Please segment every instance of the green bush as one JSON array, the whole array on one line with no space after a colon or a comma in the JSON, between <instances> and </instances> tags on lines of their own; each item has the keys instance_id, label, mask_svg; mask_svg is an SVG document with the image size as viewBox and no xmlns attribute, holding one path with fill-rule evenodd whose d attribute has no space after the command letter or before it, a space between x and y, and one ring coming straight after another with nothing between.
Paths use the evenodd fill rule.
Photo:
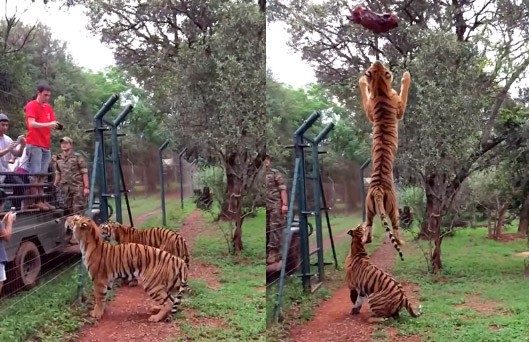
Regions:
<instances>
[{"instance_id":1,"label":"green bush","mask_svg":"<svg viewBox=\"0 0 529 342\"><path fill-rule=\"evenodd\" d=\"M424 216L426 203L426 199L424 191L422 187L412 186L408 186L401 188L398 192L398 197L399 207L402 208L405 206L409 206L412 210L414 215L414 221L419 224L424 221Z\"/></svg>"},{"instance_id":2,"label":"green bush","mask_svg":"<svg viewBox=\"0 0 529 342\"><path fill-rule=\"evenodd\" d=\"M226 178L225 173L223 168L218 166L206 166L201 169L199 173L199 177L201 184L206 187L209 187L212 194L214 203L216 203L220 206L223 202L226 190Z\"/></svg>"}]
</instances>

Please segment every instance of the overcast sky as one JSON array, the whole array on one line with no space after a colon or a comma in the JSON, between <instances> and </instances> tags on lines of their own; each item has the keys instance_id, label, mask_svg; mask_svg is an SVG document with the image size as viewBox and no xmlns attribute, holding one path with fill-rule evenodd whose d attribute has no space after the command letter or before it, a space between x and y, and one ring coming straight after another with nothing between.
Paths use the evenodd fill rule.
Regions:
<instances>
[{"instance_id":1,"label":"overcast sky","mask_svg":"<svg viewBox=\"0 0 529 342\"><path fill-rule=\"evenodd\" d=\"M51 28L54 38L61 40L67 43L68 49L76 63L81 66L96 71L102 70L106 67L114 64L114 60L112 51L100 42L99 38L92 35L86 28L88 22L87 18L84 14L82 8L76 7L72 9L60 8L58 4L52 2L45 6L42 0L38 0L34 3L30 0L7 0L7 12L5 7L6 0L0 2L0 16L4 17L6 13L10 16L16 13L19 18L26 24L31 24L39 21Z\"/></svg>"}]
</instances>

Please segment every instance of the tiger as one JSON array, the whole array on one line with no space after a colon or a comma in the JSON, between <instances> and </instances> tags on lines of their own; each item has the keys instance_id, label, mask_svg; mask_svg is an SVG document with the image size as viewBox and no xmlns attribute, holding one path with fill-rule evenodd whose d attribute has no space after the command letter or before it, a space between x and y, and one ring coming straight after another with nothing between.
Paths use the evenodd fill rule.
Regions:
<instances>
[{"instance_id":1,"label":"tiger","mask_svg":"<svg viewBox=\"0 0 529 342\"><path fill-rule=\"evenodd\" d=\"M407 103L410 84L410 75L407 71L402 75L400 95L392 88L393 74L381 62L377 61L371 65L360 79L359 84L364 111L368 119L373 126L373 137L371 153L372 172L366 196L366 225L367 229L364 243L372 243L372 234L373 218L378 214L389 237L402 259L402 254L399 247L404 244L399 232L398 207L396 193L393 180L393 166L394 158L398 148L398 121L403 119ZM388 215L392 224L393 234L390 230L386 215Z\"/></svg>"},{"instance_id":2,"label":"tiger","mask_svg":"<svg viewBox=\"0 0 529 342\"><path fill-rule=\"evenodd\" d=\"M182 235L170 230L158 227L141 230L131 226L127 226L115 221L108 220L107 222L100 225L99 228L103 239L108 242L114 240L119 243L137 243L159 248L183 259L189 268L189 253L186 241ZM125 280L124 283L129 286L136 286L138 281L134 279L129 281ZM109 286L113 286L112 282Z\"/></svg>"},{"instance_id":3,"label":"tiger","mask_svg":"<svg viewBox=\"0 0 529 342\"><path fill-rule=\"evenodd\" d=\"M125 278L131 280L137 277L147 293L157 304L150 309L152 315L147 319L151 322L158 322L169 317L171 313L176 312L181 301L182 293L187 289L188 267L183 259L155 247L134 243L112 245L101 238L98 226L92 219L81 215L71 215L65 221L65 230L72 233L72 240L78 242L82 255L82 260L88 271L89 276L93 283L93 292L96 304L90 314L93 318L100 319L105 311L106 294L108 290L108 284L117 278Z\"/></svg>"},{"instance_id":4,"label":"tiger","mask_svg":"<svg viewBox=\"0 0 529 342\"><path fill-rule=\"evenodd\" d=\"M183 259L189 268L189 253L186 241L182 235L168 229L157 227L146 229L139 229L109 220L107 222L100 225L99 228L103 239L108 242L114 240L119 243L138 243L159 248Z\"/></svg>"},{"instance_id":5,"label":"tiger","mask_svg":"<svg viewBox=\"0 0 529 342\"><path fill-rule=\"evenodd\" d=\"M351 314L354 315L359 313L364 300L368 298L372 314L368 319L369 324L387 320L389 318L398 318L400 309L405 308L412 317L419 317L421 314L421 305L416 312L411 305L403 291L401 284L390 275L375 265L370 261L363 242L365 230L364 226L361 224L354 229L350 229L347 233L352 239L349 253L345 261L346 279L347 284L350 290L350 299L353 304Z\"/></svg>"}]
</instances>

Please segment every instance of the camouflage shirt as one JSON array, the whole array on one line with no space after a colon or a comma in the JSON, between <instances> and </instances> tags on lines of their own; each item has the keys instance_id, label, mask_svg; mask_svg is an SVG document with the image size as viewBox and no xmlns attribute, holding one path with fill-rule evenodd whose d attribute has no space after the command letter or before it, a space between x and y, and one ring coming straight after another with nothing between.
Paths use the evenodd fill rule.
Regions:
<instances>
[{"instance_id":1,"label":"camouflage shirt","mask_svg":"<svg viewBox=\"0 0 529 342\"><path fill-rule=\"evenodd\" d=\"M86 162L84 158L78 153L73 153L68 156L66 156L62 153L55 156L53 161L54 161L56 168L56 173L61 175L60 184L63 185L80 186L80 187L84 186L83 181L83 174L87 174L88 170Z\"/></svg>"},{"instance_id":2,"label":"camouflage shirt","mask_svg":"<svg viewBox=\"0 0 529 342\"><path fill-rule=\"evenodd\" d=\"M281 206L281 190L286 190L286 186L283 177L279 171L275 169L271 168L266 171L266 201L267 207Z\"/></svg>"}]
</instances>

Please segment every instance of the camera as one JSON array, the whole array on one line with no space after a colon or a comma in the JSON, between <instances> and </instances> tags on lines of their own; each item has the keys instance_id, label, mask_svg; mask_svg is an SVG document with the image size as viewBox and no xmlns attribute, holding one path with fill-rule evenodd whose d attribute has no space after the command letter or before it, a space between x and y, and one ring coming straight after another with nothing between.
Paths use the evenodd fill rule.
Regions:
<instances>
[{"instance_id":1,"label":"camera","mask_svg":"<svg viewBox=\"0 0 529 342\"><path fill-rule=\"evenodd\" d=\"M61 123L57 122L56 125L56 129L59 130L63 130L64 128L64 127Z\"/></svg>"}]
</instances>

